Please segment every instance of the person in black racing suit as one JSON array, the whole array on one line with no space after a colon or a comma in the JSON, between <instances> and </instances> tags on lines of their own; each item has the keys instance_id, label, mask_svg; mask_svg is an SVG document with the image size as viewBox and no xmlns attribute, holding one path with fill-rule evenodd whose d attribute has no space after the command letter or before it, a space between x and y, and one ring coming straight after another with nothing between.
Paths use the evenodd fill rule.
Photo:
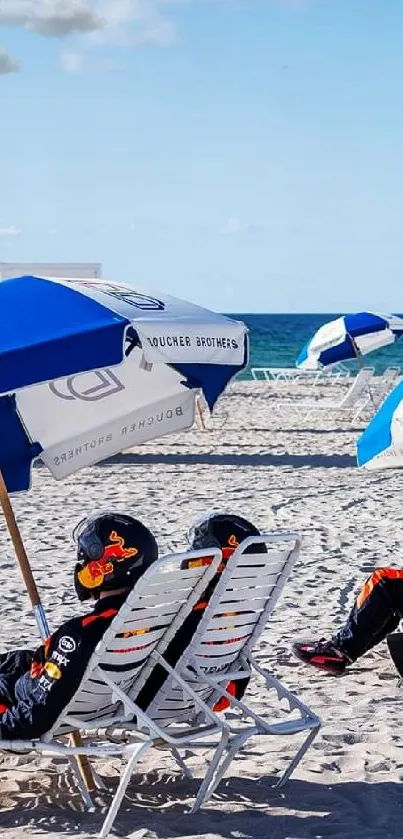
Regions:
<instances>
[{"instance_id":1,"label":"person in black racing suit","mask_svg":"<svg viewBox=\"0 0 403 839\"><path fill-rule=\"evenodd\" d=\"M0 739L37 739L51 728L76 691L79 685L93 651L139 577L158 556L158 547L153 534L139 521L127 515L106 512L83 519L74 531L78 555L74 573L75 590L80 601L96 600L93 610L83 617L75 617L65 623L35 650L17 650L0 655Z\"/></svg>"},{"instance_id":2,"label":"person in black racing suit","mask_svg":"<svg viewBox=\"0 0 403 839\"><path fill-rule=\"evenodd\" d=\"M220 548L222 555L222 561L217 572L199 601L188 616L164 652L164 659L174 668L196 630L228 560L243 541L252 536L260 536L260 532L251 522L236 514L212 511L197 518L190 527L187 534L187 539L191 550L205 549L207 557L183 563L186 568L210 564L212 558L208 556L208 548ZM167 678L167 672L162 665L157 664L136 699L136 703L145 710ZM233 680L226 685L226 690L237 699L242 699L249 682L249 678ZM221 697L212 708L215 712L225 711L230 705L230 701L225 697ZM251 544L245 553L256 554L268 552L264 543Z\"/></svg>"}]
</instances>

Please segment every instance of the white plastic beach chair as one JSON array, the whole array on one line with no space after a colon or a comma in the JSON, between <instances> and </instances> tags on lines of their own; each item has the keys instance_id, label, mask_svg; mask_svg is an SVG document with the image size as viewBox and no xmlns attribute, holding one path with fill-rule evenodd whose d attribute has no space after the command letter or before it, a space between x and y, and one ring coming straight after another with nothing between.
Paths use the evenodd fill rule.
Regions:
<instances>
[{"instance_id":1,"label":"white plastic beach chair","mask_svg":"<svg viewBox=\"0 0 403 839\"><path fill-rule=\"evenodd\" d=\"M354 384L356 385L355 389L351 388L335 411L348 411L355 408L355 412L351 420L354 421L364 414L366 415L375 413L379 408L391 390L395 385L400 376L400 368L395 366L389 366L381 376L375 376L375 369L367 367L362 369L357 375Z\"/></svg>"},{"instance_id":2,"label":"white plastic beach chair","mask_svg":"<svg viewBox=\"0 0 403 839\"><path fill-rule=\"evenodd\" d=\"M379 408L397 382L400 377L400 368L396 366L389 366L381 376L376 376L372 379L367 400L363 408L363 412L368 412L375 413Z\"/></svg>"},{"instance_id":3,"label":"white plastic beach chair","mask_svg":"<svg viewBox=\"0 0 403 839\"><path fill-rule=\"evenodd\" d=\"M252 378L256 381L283 381L306 380L311 381L315 383L319 380L329 379L334 380L349 377L350 371L342 365L337 364L328 369L316 370L308 370L295 367L293 368L279 368L255 367L251 368L251 372Z\"/></svg>"},{"instance_id":4,"label":"white plastic beach chair","mask_svg":"<svg viewBox=\"0 0 403 839\"><path fill-rule=\"evenodd\" d=\"M192 568L183 568L184 561L206 557L206 550L164 557L150 566L135 586L102 638L90 660L78 690L52 728L39 741L0 740L0 751L29 752L50 756L67 757L75 773L83 799L88 807L92 808L91 798L80 781L75 764L76 755L83 754L89 757L101 757L117 755L128 759L118 790L113 800L99 835L105 838L112 826L137 761L145 751L162 738L175 756L178 744L189 746L195 740L216 733L222 737L225 733L218 716L210 711L198 698L197 693L192 694L194 706L202 710L204 723L195 730L189 725L171 733L170 725L162 720L155 721L136 706L128 694L137 695L169 643L210 582L221 560L221 551L210 549L207 555L212 558L211 564ZM96 732L95 741L75 747L59 741L64 735L75 730ZM108 728L118 725L134 730L137 739L118 743L108 737Z\"/></svg>"},{"instance_id":5,"label":"white plastic beach chair","mask_svg":"<svg viewBox=\"0 0 403 839\"><path fill-rule=\"evenodd\" d=\"M196 711L193 701L194 692L210 710L223 695L231 702L230 711L219 713L224 729L224 750L222 739L200 787L192 811L198 810L212 795L235 755L250 737L258 735L289 735L306 732L306 737L276 785L281 786L290 776L313 741L320 727L320 719L264 667L257 663L253 652L297 560L301 542L300 535L291 533L277 533L247 539L235 551L222 574L198 627L174 669L169 667L158 655L160 662L171 674L146 711L154 719L166 719L168 714L175 721L184 721ZM268 693L264 693L264 714L252 710L246 698L237 701L226 690L227 683L256 675L263 677ZM246 552L253 546L265 545L268 553ZM290 714L285 712L279 703L286 700ZM198 725L204 719L202 710L198 716ZM178 673L184 682L178 684Z\"/></svg>"},{"instance_id":6,"label":"white plastic beach chair","mask_svg":"<svg viewBox=\"0 0 403 839\"><path fill-rule=\"evenodd\" d=\"M363 367L359 371L341 400L338 402L326 398L318 398L309 402L301 400L288 403L299 409L304 411L303 417L305 421L310 416L317 411L326 412L330 415L335 414L341 415L346 414L351 415L351 420L354 422L366 408L371 400L371 394L370 385L374 376L375 368L371 367Z\"/></svg>"}]
</instances>

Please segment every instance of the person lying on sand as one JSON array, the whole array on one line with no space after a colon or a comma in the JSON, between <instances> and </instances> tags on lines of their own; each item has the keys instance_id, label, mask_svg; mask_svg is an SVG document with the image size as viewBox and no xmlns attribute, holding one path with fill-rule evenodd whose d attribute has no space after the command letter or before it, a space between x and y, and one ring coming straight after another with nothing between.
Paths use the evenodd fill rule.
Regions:
<instances>
[{"instance_id":1,"label":"person lying on sand","mask_svg":"<svg viewBox=\"0 0 403 839\"><path fill-rule=\"evenodd\" d=\"M389 568L379 568L374 571L364 584L343 627L328 640L324 638L317 640L303 640L294 642L292 649L296 657L302 661L335 676L342 675L348 667L365 653L383 640L396 629L403 616L403 571ZM388 641L392 656L399 672L403 664L396 659L397 645ZM399 655L401 659L403 652L403 648Z\"/></svg>"},{"instance_id":2,"label":"person lying on sand","mask_svg":"<svg viewBox=\"0 0 403 839\"><path fill-rule=\"evenodd\" d=\"M0 739L37 739L51 728L76 691L95 648L136 582L148 566L158 558L157 542L150 530L132 516L110 512L84 518L77 526L73 534L77 545L77 562L74 573L75 591L80 601L93 600L93 610L83 617L76 617L65 623L35 650L17 650L0 655Z\"/></svg>"}]
</instances>

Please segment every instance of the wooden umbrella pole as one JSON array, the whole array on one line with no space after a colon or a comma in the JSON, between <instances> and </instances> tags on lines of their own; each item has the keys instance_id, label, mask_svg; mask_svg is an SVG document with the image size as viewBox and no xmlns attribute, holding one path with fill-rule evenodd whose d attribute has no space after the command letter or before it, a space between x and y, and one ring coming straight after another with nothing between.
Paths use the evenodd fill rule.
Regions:
<instances>
[{"instance_id":1,"label":"wooden umbrella pole","mask_svg":"<svg viewBox=\"0 0 403 839\"><path fill-rule=\"evenodd\" d=\"M25 549L10 500L3 476L0 469L0 502L15 551L25 585L32 605L39 629L42 640L46 639L50 633L45 614Z\"/></svg>"},{"instance_id":2,"label":"wooden umbrella pole","mask_svg":"<svg viewBox=\"0 0 403 839\"><path fill-rule=\"evenodd\" d=\"M199 419L202 430L206 430L204 419L199 397L196 397L196 405Z\"/></svg>"},{"instance_id":3,"label":"wooden umbrella pole","mask_svg":"<svg viewBox=\"0 0 403 839\"><path fill-rule=\"evenodd\" d=\"M26 552L8 493L2 472L0 471L0 502L21 571L24 582L31 602L42 640L44 641L50 634L45 612L42 605ZM90 765L87 756L78 756L78 769L89 793L95 789L95 783ZM81 734L77 731L70 735L74 745L78 747L82 744Z\"/></svg>"}]
</instances>

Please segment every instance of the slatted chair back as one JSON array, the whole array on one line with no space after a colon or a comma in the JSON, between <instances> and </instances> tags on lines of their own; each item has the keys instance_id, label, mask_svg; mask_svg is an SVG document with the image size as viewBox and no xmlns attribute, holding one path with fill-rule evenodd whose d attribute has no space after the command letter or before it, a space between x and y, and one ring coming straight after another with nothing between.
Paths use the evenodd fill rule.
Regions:
<instances>
[{"instance_id":1,"label":"slatted chair back","mask_svg":"<svg viewBox=\"0 0 403 839\"><path fill-rule=\"evenodd\" d=\"M278 533L249 538L240 545L229 559L202 618L186 649L176 665L176 670L185 678L184 674L196 668L201 673L233 679L241 672L245 674L245 663L273 611L298 557L301 543L300 535L293 533ZM171 675L148 708L147 713L161 725L163 720L178 721L189 719L192 713L198 713L190 695L185 692ZM211 708L219 697L213 687L207 683L200 677L191 680L192 688Z\"/></svg>"},{"instance_id":2,"label":"slatted chair back","mask_svg":"<svg viewBox=\"0 0 403 839\"><path fill-rule=\"evenodd\" d=\"M365 367L360 369L344 397L341 401L339 407L342 408L347 408L356 406L358 401L364 396L369 396L369 386L374 376L375 368L371 367Z\"/></svg>"},{"instance_id":3,"label":"slatted chair back","mask_svg":"<svg viewBox=\"0 0 403 839\"><path fill-rule=\"evenodd\" d=\"M43 738L47 741L76 727L84 729L98 728L133 718L133 710L129 711L114 693L109 681L128 694L138 682L140 688L153 666L149 662L150 654L157 649L162 653L182 622L198 600L215 573L221 558L220 551L211 549L211 564L187 568L188 560L204 558L206 551L196 551L162 558L149 567L136 584L103 636L90 660L79 688L55 724ZM108 684L102 680L102 672L108 675Z\"/></svg>"}]
</instances>

